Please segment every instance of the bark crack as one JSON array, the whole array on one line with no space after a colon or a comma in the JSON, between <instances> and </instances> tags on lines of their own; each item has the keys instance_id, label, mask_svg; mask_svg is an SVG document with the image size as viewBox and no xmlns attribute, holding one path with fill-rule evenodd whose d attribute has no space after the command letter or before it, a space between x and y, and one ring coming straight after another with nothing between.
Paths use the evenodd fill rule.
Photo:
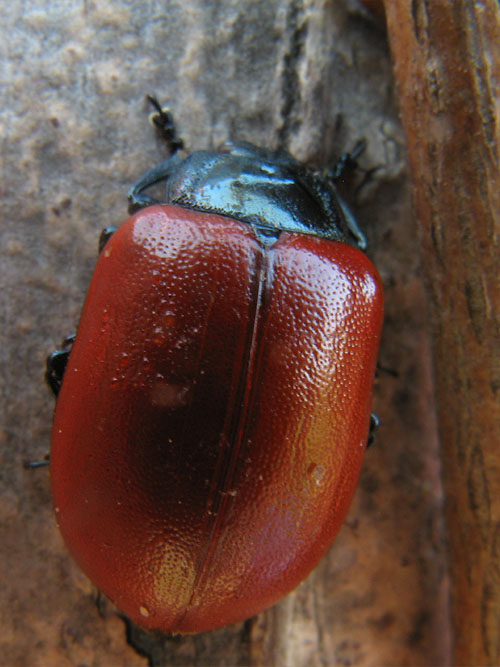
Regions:
<instances>
[{"instance_id":1,"label":"bark crack","mask_svg":"<svg viewBox=\"0 0 500 667\"><path fill-rule=\"evenodd\" d=\"M278 132L278 144L280 149L286 149L288 145L290 136L297 128L300 123L296 111L297 104L301 99L298 69L303 53L308 24L304 17L304 7L303 0L291 0L287 10L286 31L289 36L289 44L283 58L283 67L281 77L281 94L282 102L280 115L282 120L282 124Z\"/></svg>"}]
</instances>

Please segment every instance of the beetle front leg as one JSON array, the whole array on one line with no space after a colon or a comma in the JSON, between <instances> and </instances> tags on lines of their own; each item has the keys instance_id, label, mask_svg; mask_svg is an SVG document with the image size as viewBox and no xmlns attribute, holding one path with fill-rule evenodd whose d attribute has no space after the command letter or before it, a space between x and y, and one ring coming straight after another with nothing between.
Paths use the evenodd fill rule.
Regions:
<instances>
[{"instance_id":1,"label":"beetle front leg","mask_svg":"<svg viewBox=\"0 0 500 667\"><path fill-rule=\"evenodd\" d=\"M178 165L183 160L177 155L173 155L161 163L144 174L130 189L128 193L129 207L130 212L134 212L141 208L154 204L163 203L147 195L142 194L144 190L156 184L167 180L173 171L175 171Z\"/></svg>"},{"instance_id":2,"label":"beetle front leg","mask_svg":"<svg viewBox=\"0 0 500 667\"><path fill-rule=\"evenodd\" d=\"M366 251L367 247L367 240L356 219L350 208L343 198L339 194L336 190L336 196L338 204L347 227L355 239L358 247L361 251Z\"/></svg>"},{"instance_id":3,"label":"beetle front leg","mask_svg":"<svg viewBox=\"0 0 500 667\"><path fill-rule=\"evenodd\" d=\"M357 160L366 148L366 141L362 139L356 143L351 153L343 153L338 160L334 168L326 173L327 178L330 180L334 189L341 212L348 229L356 240L358 248L363 251L366 251L367 245L366 237L360 228L354 215L345 201L339 194L336 187L336 183L342 179L349 171L356 169L358 165Z\"/></svg>"},{"instance_id":4,"label":"beetle front leg","mask_svg":"<svg viewBox=\"0 0 500 667\"><path fill-rule=\"evenodd\" d=\"M169 158L150 170L131 187L128 193L129 205L129 211L134 212L141 208L161 202L143 193L145 189L162 181L166 181L177 166L181 160L177 157L177 151L184 147L184 143L182 139L178 137L174 121L171 113L165 108L163 108L155 97L147 94L147 98L154 107L157 112L152 115L151 119L157 130L166 143L171 154Z\"/></svg>"}]
</instances>

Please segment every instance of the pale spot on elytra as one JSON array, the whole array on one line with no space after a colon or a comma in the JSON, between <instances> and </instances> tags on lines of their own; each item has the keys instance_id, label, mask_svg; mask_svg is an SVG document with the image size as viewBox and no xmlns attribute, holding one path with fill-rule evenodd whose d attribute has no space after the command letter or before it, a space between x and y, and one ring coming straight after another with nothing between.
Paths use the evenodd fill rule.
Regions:
<instances>
[{"instance_id":1,"label":"pale spot on elytra","mask_svg":"<svg viewBox=\"0 0 500 667\"><path fill-rule=\"evenodd\" d=\"M188 404L190 395L190 387L188 386L167 383L162 381L156 383L152 386L150 395L152 404L158 407L171 408L177 408L182 407Z\"/></svg>"}]
</instances>

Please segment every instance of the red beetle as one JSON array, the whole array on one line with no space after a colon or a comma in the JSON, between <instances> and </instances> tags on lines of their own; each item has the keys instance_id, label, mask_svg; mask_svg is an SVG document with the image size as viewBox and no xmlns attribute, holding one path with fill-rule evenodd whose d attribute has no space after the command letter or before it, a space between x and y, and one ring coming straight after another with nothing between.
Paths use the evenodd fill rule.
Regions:
<instances>
[{"instance_id":1,"label":"red beetle","mask_svg":"<svg viewBox=\"0 0 500 667\"><path fill-rule=\"evenodd\" d=\"M383 313L382 291L377 270L358 247L363 238L337 194L333 181L285 155L238 143L215 153L200 150L181 160L178 153L147 174L131 189L130 200L139 210L105 241L89 290L72 350L53 354L48 368L52 386L59 393L53 430L50 467L56 520L70 551L91 580L139 625L172 633L196 633L240 621L275 603L303 580L327 550L343 522L355 488L369 435L371 394ZM157 205L141 191L162 179L168 188L165 202Z\"/></svg>"}]
</instances>

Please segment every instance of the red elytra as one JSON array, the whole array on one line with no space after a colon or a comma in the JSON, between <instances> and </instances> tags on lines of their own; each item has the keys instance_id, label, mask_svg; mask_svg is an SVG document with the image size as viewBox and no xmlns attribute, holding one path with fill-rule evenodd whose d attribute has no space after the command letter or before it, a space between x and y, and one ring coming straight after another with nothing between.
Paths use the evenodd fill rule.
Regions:
<instances>
[{"instance_id":1,"label":"red elytra","mask_svg":"<svg viewBox=\"0 0 500 667\"><path fill-rule=\"evenodd\" d=\"M172 633L200 632L243 620L276 602L304 579L327 550L345 518L360 471L368 435L372 386L382 320L383 298L378 272L362 252L348 244L284 231L272 246L259 244L250 225L225 217L157 204L134 214L107 242L95 270L57 404L50 461L53 496L58 525L73 556L92 581L139 625Z\"/></svg>"}]
</instances>

